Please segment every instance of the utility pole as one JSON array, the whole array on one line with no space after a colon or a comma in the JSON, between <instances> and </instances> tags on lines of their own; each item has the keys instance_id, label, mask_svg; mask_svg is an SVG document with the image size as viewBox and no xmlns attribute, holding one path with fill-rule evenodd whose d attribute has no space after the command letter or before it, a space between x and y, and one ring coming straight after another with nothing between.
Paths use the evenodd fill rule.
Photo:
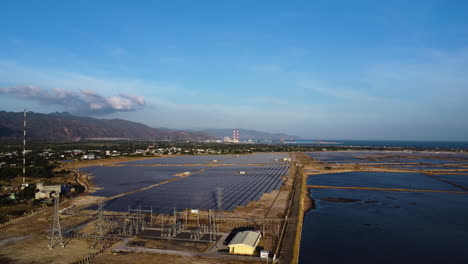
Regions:
<instances>
[{"instance_id":1,"label":"utility pole","mask_svg":"<svg viewBox=\"0 0 468 264\"><path fill-rule=\"evenodd\" d=\"M63 240L59 219L59 194L54 194L54 215L52 231L49 244L48 246L50 250L51 249L58 243L63 247L65 246L63 242Z\"/></svg>"},{"instance_id":2,"label":"utility pole","mask_svg":"<svg viewBox=\"0 0 468 264\"><path fill-rule=\"evenodd\" d=\"M151 205L150 210L151 210L150 217L150 227L154 226L153 225L153 210Z\"/></svg>"},{"instance_id":3,"label":"utility pole","mask_svg":"<svg viewBox=\"0 0 468 264\"><path fill-rule=\"evenodd\" d=\"M212 239L212 235L211 220L211 209L209 209L208 214L208 222L209 222L208 226L209 230L209 240L211 243Z\"/></svg>"},{"instance_id":4,"label":"utility pole","mask_svg":"<svg viewBox=\"0 0 468 264\"><path fill-rule=\"evenodd\" d=\"M164 231L164 216L165 215L161 214L161 237L163 237Z\"/></svg>"},{"instance_id":5,"label":"utility pole","mask_svg":"<svg viewBox=\"0 0 468 264\"><path fill-rule=\"evenodd\" d=\"M26 183L25 179L26 175L26 129L27 123L26 109L24 109L23 122L23 166L22 170L23 174L23 181L22 186L23 188L28 186Z\"/></svg>"}]
</instances>

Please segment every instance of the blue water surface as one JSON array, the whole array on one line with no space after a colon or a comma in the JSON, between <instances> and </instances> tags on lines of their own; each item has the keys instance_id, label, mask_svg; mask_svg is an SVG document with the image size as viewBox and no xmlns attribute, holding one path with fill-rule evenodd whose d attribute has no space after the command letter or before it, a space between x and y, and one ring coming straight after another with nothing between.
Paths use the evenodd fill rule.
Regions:
<instances>
[{"instance_id":1,"label":"blue water surface","mask_svg":"<svg viewBox=\"0 0 468 264\"><path fill-rule=\"evenodd\" d=\"M309 211L305 216L301 242L300 263L340 264L345 263L373 264L378 263L397 263L401 264L412 263L437 263L466 264L468 259L468 194L404 192L329 189L313 189L310 196L316 201L317 209ZM360 200L355 202L341 203L322 200L327 198L344 198Z\"/></svg>"}]
</instances>

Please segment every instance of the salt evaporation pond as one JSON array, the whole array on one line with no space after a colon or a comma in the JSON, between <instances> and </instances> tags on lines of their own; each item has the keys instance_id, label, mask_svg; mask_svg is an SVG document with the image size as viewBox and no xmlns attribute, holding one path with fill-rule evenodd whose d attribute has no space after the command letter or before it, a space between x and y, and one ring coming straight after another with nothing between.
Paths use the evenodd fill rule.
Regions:
<instances>
[{"instance_id":1,"label":"salt evaporation pond","mask_svg":"<svg viewBox=\"0 0 468 264\"><path fill-rule=\"evenodd\" d=\"M468 188L468 174L452 175L439 175L439 174L435 176L453 183L457 184L466 188Z\"/></svg>"},{"instance_id":2,"label":"salt evaporation pond","mask_svg":"<svg viewBox=\"0 0 468 264\"><path fill-rule=\"evenodd\" d=\"M399 169L419 170L456 170L465 169L467 168L461 167L443 167L425 166L387 166L385 167Z\"/></svg>"},{"instance_id":3,"label":"salt evaporation pond","mask_svg":"<svg viewBox=\"0 0 468 264\"><path fill-rule=\"evenodd\" d=\"M308 212L305 216L301 242L300 263L358 263L362 264L389 263L467 263L468 255L468 194L403 192L331 189L314 189L311 195L316 201L317 209ZM362 200L357 202L342 203L323 200L329 197Z\"/></svg>"},{"instance_id":4,"label":"salt evaporation pond","mask_svg":"<svg viewBox=\"0 0 468 264\"><path fill-rule=\"evenodd\" d=\"M456 191L464 191L454 186L430 177L420 173L414 173L410 172L406 173L380 172L346 172L344 173L334 173L326 174L310 175L307 181L308 186L309 185L340 186L349 187L363 187L386 188L418 189L423 190L433 190Z\"/></svg>"},{"instance_id":5,"label":"salt evaporation pond","mask_svg":"<svg viewBox=\"0 0 468 264\"><path fill-rule=\"evenodd\" d=\"M416 152L412 153L406 152L397 152L367 151L326 151L322 152L310 152L305 153L318 161L334 163L370 163L368 164L377 163L414 163L434 165L451 164L459 164L468 163L468 156L464 154L452 153L436 153ZM458 159L456 160L450 160L452 159Z\"/></svg>"},{"instance_id":6,"label":"salt evaporation pond","mask_svg":"<svg viewBox=\"0 0 468 264\"><path fill-rule=\"evenodd\" d=\"M315 200L316 208L306 213L302 233L300 263L358 263L362 264L387 263L467 263L468 255L468 194L460 193L400 192L370 190L324 189L313 188L310 195ZM465 191L465 190L418 173L351 172L316 175L311 175L307 184L320 185L375 187ZM444 175L444 179L457 180L466 184L464 175Z\"/></svg>"}]
</instances>

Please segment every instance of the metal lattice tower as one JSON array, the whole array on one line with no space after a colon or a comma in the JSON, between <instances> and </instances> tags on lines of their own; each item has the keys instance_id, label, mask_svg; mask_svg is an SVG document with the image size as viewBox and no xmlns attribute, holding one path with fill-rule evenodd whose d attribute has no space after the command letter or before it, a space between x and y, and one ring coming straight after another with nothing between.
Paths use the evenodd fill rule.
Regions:
<instances>
[{"instance_id":1,"label":"metal lattice tower","mask_svg":"<svg viewBox=\"0 0 468 264\"><path fill-rule=\"evenodd\" d=\"M101 200L99 201L98 214L98 234L101 236L105 235L104 234L104 227L103 210L104 204L103 200Z\"/></svg>"},{"instance_id":2,"label":"metal lattice tower","mask_svg":"<svg viewBox=\"0 0 468 264\"><path fill-rule=\"evenodd\" d=\"M136 227L136 234L139 234L139 230L142 229L143 223L142 219L141 218L141 204L140 204L137 210Z\"/></svg>"},{"instance_id":3,"label":"metal lattice tower","mask_svg":"<svg viewBox=\"0 0 468 264\"><path fill-rule=\"evenodd\" d=\"M153 211L152 207L148 210L141 209L141 205L140 205L135 209L134 209L129 206L128 209L128 213L131 214L135 214L137 215L132 217L134 223L135 227L135 233L138 234L140 230L144 231L147 226L152 226Z\"/></svg>"},{"instance_id":4,"label":"metal lattice tower","mask_svg":"<svg viewBox=\"0 0 468 264\"><path fill-rule=\"evenodd\" d=\"M52 230L49 245L48 244L49 249L52 249L55 245L59 244L63 247L65 246L63 242L63 240L60 223L59 218L59 194L55 194L54 197L54 217Z\"/></svg>"},{"instance_id":5,"label":"metal lattice tower","mask_svg":"<svg viewBox=\"0 0 468 264\"><path fill-rule=\"evenodd\" d=\"M211 212L211 208L208 212L208 221L209 241L211 242L216 240L216 235L217 231L216 224L216 218L215 214Z\"/></svg>"}]
</instances>

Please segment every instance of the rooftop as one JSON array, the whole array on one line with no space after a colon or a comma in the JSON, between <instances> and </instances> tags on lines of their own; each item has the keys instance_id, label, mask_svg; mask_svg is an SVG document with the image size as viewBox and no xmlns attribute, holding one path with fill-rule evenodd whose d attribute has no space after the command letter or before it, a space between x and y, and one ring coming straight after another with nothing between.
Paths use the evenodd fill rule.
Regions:
<instances>
[{"instance_id":1,"label":"rooftop","mask_svg":"<svg viewBox=\"0 0 468 264\"><path fill-rule=\"evenodd\" d=\"M250 231L241 231L243 232L238 232L229 244L229 245L242 244L247 245L253 247L255 247L257 243L261 236L260 232Z\"/></svg>"}]
</instances>

